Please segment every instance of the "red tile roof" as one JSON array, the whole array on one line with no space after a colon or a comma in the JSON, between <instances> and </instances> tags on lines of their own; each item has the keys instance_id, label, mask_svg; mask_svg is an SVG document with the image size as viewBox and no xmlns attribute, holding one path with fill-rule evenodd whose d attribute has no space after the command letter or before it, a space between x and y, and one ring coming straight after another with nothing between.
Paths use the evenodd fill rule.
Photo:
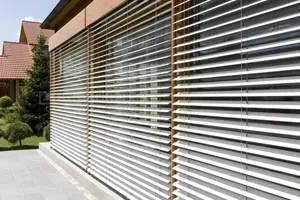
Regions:
<instances>
[{"instance_id":1,"label":"red tile roof","mask_svg":"<svg viewBox=\"0 0 300 200\"><path fill-rule=\"evenodd\" d=\"M41 29L40 27L41 23L37 22L26 21L22 21L22 26L24 30L25 35L26 35L28 45L29 44L34 44L38 43L36 41L37 36L41 34L41 33L45 35L47 39L46 44L47 46L49 42L49 38L54 34L54 31L53 30Z\"/></svg>"},{"instance_id":2,"label":"red tile roof","mask_svg":"<svg viewBox=\"0 0 300 200\"><path fill-rule=\"evenodd\" d=\"M54 34L54 31L50 30L41 29L40 26L41 23L38 22L22 21L22 27L21 34L24 34L27 40L27 43L15 42L3 42L3 48L2 57L0 54L0 79L23 79L27 78L26 70L28 69L32 63L32 51L33 45L37 43L36 39L41 33L45 35L47 39L46 44L47 46L50 37Z\"/></svg>"},{"instance_id":3,"label":"red tile roof","mask_svg":"<svg viewBox=\"0 0 300 200\"><path fill-rule=\"evenodd\" d=\"M28 45L28 44L12 42L4 42L3 45L3 56L0 56L0 79L23 79L27 78L26 70L28 69L32 62L32 54L31 52L32 46Z\"/></svg>"}]
</instances>

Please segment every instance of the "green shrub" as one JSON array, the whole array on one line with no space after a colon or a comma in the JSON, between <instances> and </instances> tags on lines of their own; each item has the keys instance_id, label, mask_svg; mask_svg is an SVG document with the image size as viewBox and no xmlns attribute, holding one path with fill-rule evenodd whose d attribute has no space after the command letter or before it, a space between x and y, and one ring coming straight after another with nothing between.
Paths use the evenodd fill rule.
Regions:
<instances>
[{"instance_id":1,"label":"green shrub","mask_svg":"<svg viewBox=\"0 0 300 200\"><path fill-rule=\"evenodd\" d=\"M34 129L35 134L38 136L43 136L43 130L44 128L47 124L47 122L42 122L38 124L37 124Z\"/></svg>"},{"instance_id":2,"label":"green shrub","mask_svg":"<svg viewBox=\"0 0 300 200\"><path fill-rule=\"evenodd\" d=\"M16 112L11 112L13 113L9 113L4 116L4 120L5 124L8 124L21 121L21 119L20 115Z\"/></svg>"},{"instance_id":3,"label":"green shrub","mask_svg":"<svg viewBox=\"0 0 300 200\"><path fill-rule=\"evenodd\" d=\"M40 117L33 115L29 114L25 114L23 115L22 116L22 121L27 124L33 129L31 130L35 130L36 126L40 123L41 123L42 120L41 117Z\"/></svg>"},{"instance_id":4,"label":"green shrub","mask_svg":"<svg viewBox=\"0 0 300 200\"><path fill-rule=\"evenodd\" d=\"M6 114L6 113L5 109L1 108L0 109L0 118L3 118Z\"/></svg>"},{"instance_id":5,"label":"green shrub","mask_svg":"<svg viewBox=\"0 0 300 200\"><path fill-rule=\"evenodd\" d=\"M5 124L5 122L3 118L0 118L0 126L6 125Z\"/></svg>"},{"instance_id":6,"label":"green shrub","mask_svg":"<svg viewBox=\"0 0 300 200\"><path fill-rule=\"evenodd\" d=\"M7 107L5 110L6 113L10 113L14 112L14 110L13 106L9 106L11 107Z\"/></svg>"},{"instance_id":7,"label":"green shrub","mask_svg":"<svg viewBox=\"0 0 300 200\"><path fill-rule=\"evenodd\" d=\"M47 126L44 127L43 131L43 135L47 141L50 141L50 123L48 123Z\"/></svg>"},{"instance_id":8,"label":"green shrub","mask_svg":"<svg viewBox=\"0 0 300 200\"><path fill-rule=\"evenodd\" d=\"M16 104L14 103L13 105L5 109L6 113L11 113L16 112L20 113L21 107L20 107Z\"/></svg>"},{"instance_id":9,"label":"green shrub","mask_svg":"<svg viewBox=\"0 0 300 200\"><path fill-rule=\"evenodd\" d=\"M0 127L0 137L3 137L5 134L4 130Z\"/></svg>"},{"instance_id":10,"label":"green shrub","mask_svg":"<svg viewBox=\"0 0 300 200\"><path fill-rule=\"evenodd\" d=\"M0 107L3 108L7 108L13 105L13 102L11 98L7 96L4 96L0 98Z\"/></svg>"},{"instance_id":11,"label":"green shrub","mask_svg":"<svg viewBox=\"0 0 300 200\"><path fill-rule=\"evenodd\" d=\"M33 135L33 132L31 128L28 124L21 122L13 122L15 123L8 124L5 131L4 138L11 143L14 144L15 144L18 140L21 147L22 145L22 140Z\"/></svg>"}]
</instances>

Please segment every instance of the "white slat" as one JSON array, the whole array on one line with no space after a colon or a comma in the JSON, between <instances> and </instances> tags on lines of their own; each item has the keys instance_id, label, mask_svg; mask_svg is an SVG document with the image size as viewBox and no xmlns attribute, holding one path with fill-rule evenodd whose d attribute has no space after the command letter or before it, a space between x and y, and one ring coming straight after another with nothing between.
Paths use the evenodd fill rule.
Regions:
<instances>
[{"instance_id":1,"label":"white slat","mask_svg":"<svg viewBox=\"0 0 300 200\"><path fill-rule=\"evenodd\" d=\"M175 150L174 155L174 191L175 199L185 199L189 200L204 199L259 199L263 200L300 199L300 98L300 70L299 65L300 59L300 28L300 1L287 0L277 1L256 0L252 1L237 1L213 1L175 1L175 19L174 23L176 35L173 39L175 44L174 64L176 68L174 72L174 94L175 102L173 136Z\"/></svg>"},{"instance_id":2,"label":"white slat","mask_svg":"<svg viewBox=\"0 0 300 200\"><path fill-rule=\"evenodd\" d=\"M51 93L50 97L51 105L51 147L62 154L83 169L87 169L88 165L88 155L87 151L88 147L87 140L88 117L87 106L87 88L88 84L87 79L88 75L87 62L87 31L84 31L77 36L56 49L50 53L52 59L55 61L51 63Z\"/></svg>"},{"instance_id":3,"label":"white slat","mask_svg":"<svg viewBox=\"0 0 300 200\"><path fill-rule=\"evenodd\" d=\"M171 78L170 64L171 60L171 45L170 0L156 0L154 1L128 1L116 11L120 16L111 13L107 18L92 26L93 40L91 59L92 64L91 69L89 111L89 144L90 148L89 152L90 164L88 170L97 175L101 181L110 181L113 189L120 187L127 192L122 194L129 199L158 199L165 200L170 199L171 178L170 163L170 136ZM105 177L106 173L110 177Z\"/></svg>"}]
</instances>

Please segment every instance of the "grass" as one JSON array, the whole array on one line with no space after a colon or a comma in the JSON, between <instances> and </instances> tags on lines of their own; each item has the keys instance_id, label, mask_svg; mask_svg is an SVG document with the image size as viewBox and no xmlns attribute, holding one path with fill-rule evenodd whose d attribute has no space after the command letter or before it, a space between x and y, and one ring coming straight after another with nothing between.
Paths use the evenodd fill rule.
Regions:
<instances>
[{"instance_id":1,"label":"grass","mask_svg":"<svg viewBox=\"0 0 300 200\"><path fill-rule=\"evenodd\" d=\"M22 141L22 147L20 147L18 143L17 143L13 145L7 141L3 138L0 138L0 151L16 150L29 149L37 149L39 144L39 143L43 142L47 142L45 138L43 137L32 136L32 137L27 138L23 140Z\"/></svg>"}]
</instances>

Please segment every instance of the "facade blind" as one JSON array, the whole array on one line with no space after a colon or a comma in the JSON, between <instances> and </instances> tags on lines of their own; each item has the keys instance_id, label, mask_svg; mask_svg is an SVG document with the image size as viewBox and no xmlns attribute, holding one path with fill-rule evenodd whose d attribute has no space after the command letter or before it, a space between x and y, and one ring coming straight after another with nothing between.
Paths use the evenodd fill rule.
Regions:
<instances>
[{"instance_id":1,"label":"facade blind","mask_svg":"<svg viewBox=\"0 0 300 200\"><path fill-rule=\"evenodd\" d=\"M88 171L93 175L129 199L143 200L162 199L170 199L170 119L171 96L170 92L171 74L171 27L170 10L171 2L167 0L156 0L154 1L128 1L112 13L101 20L90 28L90 47L91 53L90 57L89 108L89 167Z\"/></svg>"},{"instance_id":2,"label":"facade blind","mask_svg":"<svg viewBox=\"0 0 300 200\"><path fill-rule=\"evenodd\" d=\"M260 199L264 200L299 199L300 193L300 0L152 0L129 0L51 52L51 147L126 198L134 200L173 199L179 200Z\"/></svg>"},{"instance_id":3,"label":"facade blind","mask_svg":"<svg viewBox=\"0 0 300 200\"><path fill-rule=\"evenodd\" d=\"M175 172L174 193L177 200L216 199L299 199L300 195L300 100L300 68L299 64L300 48L300 1L294 0L231 0L225 1L205 0L193 0L189 1L174 1L175 57L176 105L175 132Z\"/></svg>"},{"instance_id":4,"label":"facade blind","mask_svg":"<svg viewBox=\"0 0 300 200\"><path fill-rule=\"evenodd\" d=\"M87 142L88 114L87 110L88 92L87 88L88 86L88 38L87 31L84 32L75 37L50 53L51 59L51 123L50 127L51 131L51 147L56 150L82 168L87 169Z\"/></svg>"}]
</instances>

